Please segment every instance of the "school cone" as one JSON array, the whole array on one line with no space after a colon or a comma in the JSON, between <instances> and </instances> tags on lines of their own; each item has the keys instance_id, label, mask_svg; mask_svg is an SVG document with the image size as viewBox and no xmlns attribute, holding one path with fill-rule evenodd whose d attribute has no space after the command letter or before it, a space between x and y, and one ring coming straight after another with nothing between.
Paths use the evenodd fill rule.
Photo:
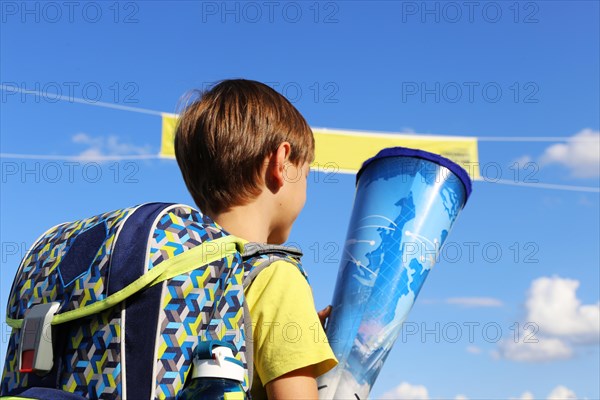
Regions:
<instances>
[{"instance_id":1,"label":"school cone","mask_svg":"<svg viewBox=\"0 0 600 400\"><path fill-rule=\"evenodd\" d=\"M333 309L327 327L328 340L339 362L338 366L318 379L319 399L366 399L430 270L435 262L440 249L457 217L463 208L471 192L471 181L465 170L453 162L436 154L408 148L396 147L382 150L374 157L364 162L357 175L357 186L353 209L332 303Z\"/></svg>"}]
</instances>

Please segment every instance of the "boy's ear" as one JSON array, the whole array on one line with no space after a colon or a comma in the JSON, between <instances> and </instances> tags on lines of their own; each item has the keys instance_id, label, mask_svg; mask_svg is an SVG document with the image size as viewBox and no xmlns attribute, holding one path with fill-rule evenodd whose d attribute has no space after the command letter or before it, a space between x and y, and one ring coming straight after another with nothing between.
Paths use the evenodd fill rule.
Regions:
<instances>
[{"instance_id":1,"label":"boy's ear","mask_svg":"<svg viewBox=\"0 0 600 400\"><path fill-rule=\"evenodd\" d=\"M286 177L286 162L288 161L291 151L291 146L289 142L284 142L279 145L276 151L269 156L268 164L267 164L265 181L268 188L274 193L275 193L284 185Z\"/></svg>"}]
</instances>

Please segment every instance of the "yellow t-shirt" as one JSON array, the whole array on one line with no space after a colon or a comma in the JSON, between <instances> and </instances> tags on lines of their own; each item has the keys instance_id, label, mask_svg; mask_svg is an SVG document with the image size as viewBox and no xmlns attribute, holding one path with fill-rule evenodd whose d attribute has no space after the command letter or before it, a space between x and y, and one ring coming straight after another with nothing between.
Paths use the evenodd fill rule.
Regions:
<instances>
[{"instance_id":1,"label":"yellow t-shirt","mask_svg":"<svg viewBox=\"0 0 600 400\"><path fill-rule=\"evenodd\" d=\"M274 379L297 369L313 365L315 369L315 376L321 375L335 366L337 361L329 345L316 311L311 289L306 279L297 267L291 263L282 260L275 262L260 273L246 291L246 299L251 317L253 330L252 335L254 350L254 375L251 393L254 400L267 399L264 385Z\"/></svg>"}]
</instances>

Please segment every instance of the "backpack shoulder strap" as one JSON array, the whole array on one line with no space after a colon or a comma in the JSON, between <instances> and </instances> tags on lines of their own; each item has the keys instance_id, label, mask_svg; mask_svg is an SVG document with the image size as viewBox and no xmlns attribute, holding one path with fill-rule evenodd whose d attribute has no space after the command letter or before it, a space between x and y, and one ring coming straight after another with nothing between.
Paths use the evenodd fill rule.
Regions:
<instances>
[{"instance_id":1,"label":"backpack shoulder strap","mask_svg":"<svg viewBox=\"0 0 600 400\"><path fill-rule=\"evenodd\" d=\"M294 247L288 246L279 245L271 244L266 244L254 242L247 242L244 247L243 257L248 258L255 256L264 254L281 253L293 256L298 258L302 257L303 253L298 249Z\"/></svg>"},{"instance_id":2,"label":"backpack shoulder strap","mask_svg":"<svg viewBox=\"0 0 600 400\"><path fill-rule=\"evenodd\" d=\"M275 262L280 260L284 260L296 265L305 278L308 280L307 274L302 267L300 261L303 254L299 249L292 247L279 245L265 244L253 242L249 242L244 245L244 251L241 253L244 264L249 265L249 270L243 280L243 287L244 291L250 286L258 274ZM252 387L253 373L253 340L246 340L246 362L248 374L248 393ZM253 333L252 328L252 323L248 305L244 298L243 306L244 322L244 327L247 337L252 338Z\"/></svg>"},{"instance_id":3,"label":"backpack shoulder strap","mask_svg":"<svg viewBox=\"0 0 600 400\"><path fill-rule=\"evenodd\" d=\"M252 267L244 279L243 288L247 289L262 270L266 268L276 261L281 260L285 260L292 263L297 266L301 273L308 279L306 272L302 267L300 261L303 254L298 248L286 246L251 242L245 244L242 255L244 262L249 263Z\"/></svg>"}]
</instances>

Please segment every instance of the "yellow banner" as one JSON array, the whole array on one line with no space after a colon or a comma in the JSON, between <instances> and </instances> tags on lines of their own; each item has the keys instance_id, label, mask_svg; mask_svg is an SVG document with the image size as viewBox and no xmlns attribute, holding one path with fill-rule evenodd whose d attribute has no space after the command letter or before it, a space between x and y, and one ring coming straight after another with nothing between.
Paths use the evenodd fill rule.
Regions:
<instances>
[{"instance_id":1,"label":"yellow banner","mask_svg":"<svg viewBox=\"0 0 600 400\"><path fill-rule=\"evenodd\" d=\"M312 128L315 136L315 161L316 167L324 167L329 171L336 167L342 172L356 173L366 159L371 157L384 148L399 146L423 150L443 156L462 166L468 172L472 179L479 179L478 154L477 138L468 137L444 136L409 134L379 133Z\"/></svg>"},{"instance_id":2,"label":"yellow banner","mask_svg":"<svg viewBox=\"0 0 600 400\"><path fill-rule=\"evenodd\" d=\"M337 172L356 173L365 160L375 155L379 150L389 147L399 146L423 150L440 155L449 159L464 167L472 179L480 179L477 138L471 137L445 136L428 135L383 133L338 130L319 128L312 128L314 133L316 149L315 154L315 160L311 167L317 170L323 170ZM177 116L173 114L163 114L162 127L162 138L160 155L164 157L174 157L174 138Z\"/></svg>"},{"instance_id":3,"label":"yellow banner","mask_svg":"<svg viewBox=\"0 0 600 400\"><path fill-rule=\"evenodd\" d=\"M175 158L174 144L175 134L177 122L178 115L174 114L164 113L162 115L162 126L161 143L160 156L168 158Z\"/></svg>"}]
</instances>

